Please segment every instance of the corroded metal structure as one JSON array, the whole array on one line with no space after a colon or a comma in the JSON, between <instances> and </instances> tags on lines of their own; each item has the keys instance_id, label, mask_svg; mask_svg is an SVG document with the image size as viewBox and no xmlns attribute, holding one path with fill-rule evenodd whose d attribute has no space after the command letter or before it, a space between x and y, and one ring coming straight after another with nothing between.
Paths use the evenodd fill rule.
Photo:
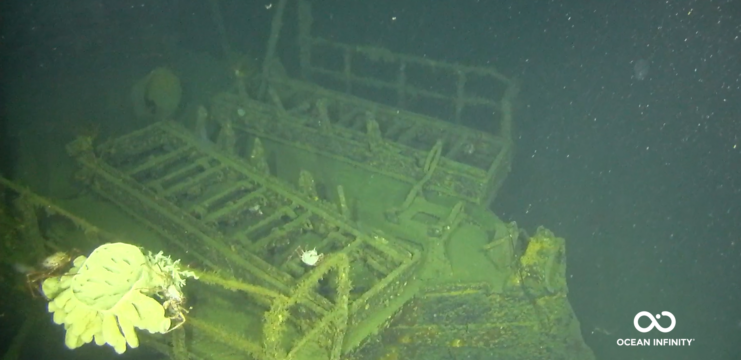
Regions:
<instances>
[{"instance_id":1,"label":"corroded metal structure","mask_svg":"<svg viewBox=\"0 0 741 360\"><path fill-rule=\"evenodd\" d=\"M426 287L420 294L401 309L381 336L375 338L352 355L349 359L388 359L392 358L419 359L438 358L442 353L451 358L477 358L481 357L512 360L545 359L593 359L594 355L581 339L579 324L574 318L573 311L566 297L568 291L566 283L564 239L555 237L549 230L540 228L534 236L520 239L527 243L524 251L511 266L513 271L509 273L502 288L498 288L489 283L448 283Z\"/></svg>"},{"instance_id":2,"label":"corroded metal structure","mask_svg":"<svg viewBox=\"0 0 741 360\"><path fill-rule=\"evenodd\" d=\"M518 254L502 289L488 283L450 283L425 286L418 293L419 282L413 277L400 278L396 275L416 271L415 252L386 256L411 267L400 266L395 272L382 269L389 239L374 237L357 239L345 248L330 255L319 266L292 282L288 291L277 290L258 281L248 282L225 270L202 269L196 272L200 280L191 285L189 293L195 299L193 316L189 316L188 336L182 328L167 337L147 337L144 343L177 359L297 359L312 356L325 359L432 358L440 354L456 357L489 355L505 359L594 359L591 351L580 338L578 324L566 299L567 289L565 278L565 241L542 228L529 238L511 225L509 234L490 243L483 250L491 252L502 246L514 248ZM40 249L40 253L58 248L70 235L80 240L78 245L83 248L120 239L25 189L0 178L4 199L12 207L3 207L4 215L16 214L15 223L3 228L25 239L24 245ZM49 222L72 229L80 234L50 232ZM19 260L5 257L18 252L7 248L2 259L6 264ZM15 339L14 348L19 348L27 333L23 332ZM379 273L397 273L368 279L368 271ZM380 327L387 328L377 336L367 336ZM403 289L411 290L416 295L412 300ZM40 317L29 317L27 322L38 323Z\"/></svg>"},{"instance_id":3,"label":"corroded metal structure","mask_svg":"<svg viewBox=\"0 0 741 360\"><path fill-rule=\"evenodd\" d=\"M485 206L490 204L509 171L512 152L512 133L513 102L518 90L517 83L493 69L450 64L415 56L397 54L382 48L337 43L311 34L312 19L309 2L298 0L300 80L288 77L274 51L282 26L280 5L277 11L259 86L251 87L237 77L237 92L219 94L211 106L210 119L229 131L234 139L230 151L240 151L238 144L256 138L276 144L272 148L293 149L336 161L352 168L362 168L369 174L398 180L401 186L417 185L425 195L449 207L459 200ZM321 165L302 159L302 167L318 176L317 180L332 188L336 186L337 173L327 171ZM347 193L359 192L350 184L344 184ZM431 157L437 158L432 167L422 166Z\"/></svg>"},{"instance_id":4,"label":"corroded metal structure","mask_svg":"<svg viewBox=\"0 0 741 360\"><path fill-rule=\"evenodd\" d=\"M420 254L416 249L395 240L361 233L340 216L329 204L310 197L310 186L304 194L279 180L257 172L249 164L216 151L173 123L162 122L105 144L95 152L82 137L68 146L69 152L75 155L96 192L116 204L179 247L185 258L195 258L206 270L229 273L233 280L203 273L202 280L228 289L245 291L267 307L261 341L244 341L247 354L256 359L284 359L302 351L302 346L325 342L327 338L336 339L329 348L333 359L339 359L344 338L364 337L369 327L379 329L383 319L375 319L375 310L388 304L388 298L405 296L405 285L410 281L420 261ZM309 270L294 253L298 246L313 248L328 255L317 267ZM199 322L198 313L194 311L194 328L209 334L216 330L206 322ZM291 334L301 334L301 339L287 345L283 335L289 328ZM212 341L220 341L222 337L214 334ZM262 316L259 310L255 310L254 316Z\"/></svg>"},{"instance_id":5,"label":"corroded metal structure","mask_svg":"<svg viewBox=\"0 0 741 360\"><path fill-rule=\"evenodd\" d=\"M149 344L176 359L362 359L429 358L442 352L455 358L492 356L507 359L593 359L591 352L584 344L566 296L564 242L543 229L530 238L513 223L507 225L488 210L508 172L512 154L512 106L518 85L495 70L442 63L377 48L343 44L312 36L309 3L297 0L299 79L288 76L276 55L287 0L278 1L262 72L251 82L237 70L235 89L216 95L212 103L195 113L195 128L189 129L167 120L94 147L89 137L70 143L67 150L83 166L79 177L86 179L93 190L169 240L184 259L193 260L201 279L187 291L195 300L185 329L172 333L172 339L151 338ZM299 246L326 254L316 267L303 265L294 250ZM474 124L492 131L485 132L465 126Z\"/></svg>"},{"instance_id":6,"label":"corroded metal structure","mask_svg":"<svg viewBox=\"0 0 741 360\"><path fill-rule=\"evenodd\" d=\"M0 230L0 263L10 266L17 264L24 264L30 266L54 252L66 248L78 247L82 248L106 242L112 242L114 238L84 219L60 207L53 202L36 194L29 189L18 185L0 176ZM75 239L68 239L64 236L71 231L75 232Z\"/></svg>"}]
</instances>

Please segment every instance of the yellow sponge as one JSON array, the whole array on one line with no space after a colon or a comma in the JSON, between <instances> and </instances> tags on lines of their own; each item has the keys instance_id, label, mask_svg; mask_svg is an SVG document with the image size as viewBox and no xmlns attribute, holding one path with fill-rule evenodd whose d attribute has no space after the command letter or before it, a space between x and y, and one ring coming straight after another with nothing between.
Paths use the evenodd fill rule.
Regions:
<instances>
[{"instance_id":1,"label":"yellow sponge","mask_svg":"<svg viewBox=\"0 0 741 360\"><path fill-rule=\"evenodd\" d=\"M62 276L46 279L42 285L42 290L49 300L48 311L53 313L53 322L65 326L66 332L65 345L72 350L94 340L97 345L109 344L119 354L125 352L128 344L132 349L138 347L139 341L134 328L144 329L152 333L165 333L170 329L171 321L166 315L162 304L148 295L159 293L173 284L173 280L179 280L178 289L185 283L182 279L173 279L173 274L191 276L185 272L177 272L177 263L159 255L157 262L166 259L173 270L165 273L162 264L152 263L153 256L146 257L138 247L124 243L113 243L100 246L87 257L81 256L75 259L71 270Z\"/></svg>"}]
</instances>

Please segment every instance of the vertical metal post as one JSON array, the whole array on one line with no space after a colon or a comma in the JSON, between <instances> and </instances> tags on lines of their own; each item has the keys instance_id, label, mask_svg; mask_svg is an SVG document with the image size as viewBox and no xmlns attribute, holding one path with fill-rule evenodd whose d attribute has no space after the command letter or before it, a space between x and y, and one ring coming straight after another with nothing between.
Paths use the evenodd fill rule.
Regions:
<instances>
[{"instance_id":1,"label":"vertical metal post","mask_svg":"<svg viewBox=\"0 0 741 360\"><path fill-rule=\"evenodd\" d=\"M301 76L303 80L308 81L310 76L311 52L312 45L311 40L311 27L313 22L313 18L311 12L311 6L309 2L305 0L298 0L298 13L299 31L297 39L299 50L299 56Z\"/></svg>"},{"instance_id":2,"label":"vertical metal post","mask_svg":"<svg viewBox=\"0 0 741 360\"><path fill-rule=\"evenodd\" d=\"M258 93L258 98L260 99L264 98L268 83L269 71L274 58L278 41L280 37L280 32L282 28L282 20L286 2L286 0L280 0L276 8L272 22L271 29L265 56L262 66L262 71L261 75L262 79Z\"/></svg>"},{"instance_id":3,"label":"vertical metal post","mask_svg":"<svg viewBox=\"0 0 741 360\"><path fill-rule=\"evenodd\" d=\"M231 51L227 35L223 18L221 12L218 0L211 0L212 10L211 14L212 20L216 26L221 39L221 45L224 52L225 59L229 59L231 55Z\"/></svg>"}]
</instances>

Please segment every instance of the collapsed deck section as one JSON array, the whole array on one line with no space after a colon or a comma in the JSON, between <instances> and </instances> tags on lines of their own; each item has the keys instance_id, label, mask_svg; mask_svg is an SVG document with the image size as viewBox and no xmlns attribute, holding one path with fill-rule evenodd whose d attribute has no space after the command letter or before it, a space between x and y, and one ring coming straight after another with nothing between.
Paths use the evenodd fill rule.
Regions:
<instances>
[{"instance_id":1,"label":"collapsed deck section","mask_svg":"<svg viewBox=\"0 0 741 360\"><path fill-rule=\"evenodd\" d=\"M68 145L68 149L83 167L81 175L87 178L95 191L150 227L179 248L183 258L193 260L200 267L233 277L237 281L219 284L243 283L262 288L273 296L257 293L252 300L265 305L262 311L274 308L281 298L292 320L278 320L280 327L290 327L291 331L278 331L307 336L311 333L305 325L307 317L315 321L329 317L324 334L342 324L342 335L354 336L382 324L373 314L384 306L385 299L402 295L420 259L417 250L400 242L360 232L339 215L334 205L319 200L257 170L244 160L225 156L173 123L161 122L131 134L113 140L94 150L84 137ZM254 358L277 358L299 344L311 342L273 339L273 350L247 354ZM326 255L318 267L311 267L301 262L299 249L314 249ZM338 319L337 311L345 311L344 321ZM337 281L324 280L324 273ZM328 268L316 274L324 265Z\"/></svg>"},{"instance_id":2,"label":"collapsed deck section","mask_svg":"<svg viewBox=\"0 0 741 360\"><path fill-rule=\"evenodd\" d=\"M428 169L423 166L430 153L440 147L441 157L435 170L425 184L426 191L478 204L485 203L491 199L508 172L510 149L507 142L490 135L388 107L381 106L299 82L289 81L300 92L294 92L295 98L282 100L279 111L273 106L234 94L223 94L217 97L212 105L211 114L214 121L234 129L237 143L249 142L250 137L270 139L283 145L318 154L331 161L338 161L367 170L371 173L395 179L412 186L425 178ZM325 181L332 184L331 178Z\"/></svg>"},{"instance_id":3,"label":"collapsed deck section","mask_svg":"<svg viewBox=\"0 0 741 360\"><path fill-rule=\"evenodd\" d=\"M394 179L407 188L421 185L427 197L444 206L452 206L461 200L480 205L489 205L509 172L512 153L513 102L518 92L517 83L491 68L458 65L394 52L378 47L339 43L311 34L312 19L309 1L298 1L298 66L297 77L291 77L281 63L296 64L296 59L278 59L275 49L282 23L276 23L257 86L237 76L237 91L216 96L210 108L210 120L233 132L237 153L240 143L249 143L252 136L273 141L282 147L316 155L320 158L345 164L349 167L366 170L368 175ZM360 193L359 187L374 186L350 181L339 185L335 179L343 176L333 173L321 178L322 164L304 164L328 187L343 185L349 194ZM432 152L441 154L431 169L425 166ZM388 184L381 184L375 193L383 193Z\"/></svg>"},{"instance_id":4,"label":"collapsed deck section","mask_svg":"<svg viewBox=\"0 0 741 360\"><path fill-rule=\"evenodd\" d=\"M468 284L464 285L446 285L427 288L412 301L408 303L394 319L384 333L350 356L349 360L394 358L405 359L424 359L437 358L441 353L451 358L526 360L537 359L568 360L594 360L594 355L581 338L578 323L568 302L562 294L546 296L535 299L516 293L501 293L494 291L486 284Z\"/></svg>"},{"instance_id":5,"label":"collapsed deck section","mask_svg":"<svg viewBox=\"0 0 741 360\"><path fill-rule=\"evenodd\" d=\"M525 248L509 266L511 270L501 288L489 282L451 283L426 286L393 317L387 329L347 357L352 360L397 358L404 359L425 359L436 358L443 354L452 359L483 359L522 360L539 359L562 360L594 360L595 356L582 337L580 325L567 299L566 252L565 241L541 226L533 236L518 235L511 248ZM495 249L508 241L506 237L486 245L485 250L491 255L501 252Z\"/></svg>"}]
</instances>

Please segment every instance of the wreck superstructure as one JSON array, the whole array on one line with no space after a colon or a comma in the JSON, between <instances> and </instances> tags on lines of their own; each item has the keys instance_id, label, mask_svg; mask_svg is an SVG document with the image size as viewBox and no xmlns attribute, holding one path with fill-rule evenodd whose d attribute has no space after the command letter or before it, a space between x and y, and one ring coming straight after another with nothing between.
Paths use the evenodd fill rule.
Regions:
<instances>
[{"instance_id":1,"label":"wreck superstructure","mask_svg":"<svg viewBox=\"0 0 741 360\"><path fill-rule=\"evenodd\" d=\"M187 288L198 300L189 313L187 325L167 335L146 337L144 343L177 359L427 359L444 352L456 358L482 356L506 359L594 359L580 336L579 325L567 300L565 242L544 228L531 235L495 216L489 209L511 168L513 105L519 85L494 69L451 64L373 47L339 43L312 34L311 6L307 0L283 1L276 3L272 29L261 70L252 78L235 72L235 85L198 109L193 125L168 119L97 145L83 136L66 147L81 167L80 176L93 191L163 237L177 257L192 261L200 278ZM278 51L280 42L293 40L282 28L287 6L295 6L297 70L287 72ZM324 254L322 260L308 267L295 253L298 246ZM485 121L490 133L470 127Z\"/></svg>"}]
</instances>

